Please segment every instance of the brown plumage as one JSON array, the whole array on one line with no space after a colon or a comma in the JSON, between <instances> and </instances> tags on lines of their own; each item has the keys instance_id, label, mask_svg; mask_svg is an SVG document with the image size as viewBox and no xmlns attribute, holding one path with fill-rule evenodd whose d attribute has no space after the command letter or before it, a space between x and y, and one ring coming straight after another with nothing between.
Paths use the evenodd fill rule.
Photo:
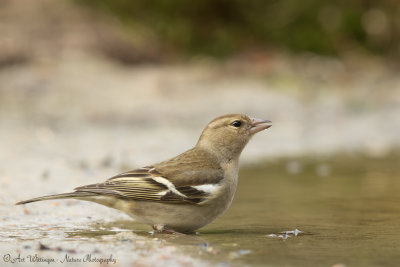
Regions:
<instances>
[{"instance_id":1,"label":"brown plumage","mask_svg":"<svg viewBox=\"0 0 400 267\"><path fill-rule=\"evenodd\" d=\"M87 185L76 188L75 192L41 197L19 202L16 204L23 204L43 200L72 198L94 202L121 210L139 221L152 225L154 229L162 231L166 229L183 232L193 231L209 223L224 212L229 206L233 198L237 183L239 156L243 149L254 134L271 126L269 121L249 118L248 116L239 114L231 114L216 118L209 123L203 131L195 147L171 159L146 167L122 173L111 178L102 183Z\"/></svg>"}]
</instances>

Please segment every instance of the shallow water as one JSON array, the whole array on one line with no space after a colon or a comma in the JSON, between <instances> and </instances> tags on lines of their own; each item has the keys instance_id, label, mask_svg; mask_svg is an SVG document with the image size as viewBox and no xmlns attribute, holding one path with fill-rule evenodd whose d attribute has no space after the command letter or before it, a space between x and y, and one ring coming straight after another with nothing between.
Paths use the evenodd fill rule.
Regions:
<instances>
[{"instance_id":1,"label":"shallow water","mask_svg":"<svg viewBox=\"0 0 400 267\"><path fill-rule=\"evenodd\" d=\"M35 224L8 228L2 227L0 248L3 253L7 252L4 247L7 242L13 244L26 255L38 252L43 253L43 249L37 247L38 241L46 243L51 249L44 249L48 256L59 260L69 253L73 257L82 258L85 253L97 252L102 258L113 253L122 262L153 265L161 260L161 265L201 265L240 266L244 265L257 266L395 266L400 264L400 171L398 167L400 156L395 154L390 157L377 159L351 156L340 156L332 158L319 158L285 159L254 166L248 166L241 170L238 190L231 208L221 217L211 224L200 230L197 235L181 235L149 234L149 228L124 217L120 217L106 221L89 220L85 221L72 221L57 226L54 221L39 227ZM67 208L79 210L88 206L78 201ZM297 229L302 232L298 235L282 235L281 232ZM152 259L142 260L149 255L155 255ZM135 251L135 260L129 260ZM60 222L66 218L60 217Z\"/></svg>"},{"instance_id":2,"label":"shallow water","mask_svg":"<svg viewBox=\"0 0 400 267\"><path fill-rule=\"evenodd\" d=\"M331 266L335 264L344 264L348 266L394 266L400 264L400 171L398 167L399 160L398 156L382 159L375 159L344 157L339 157L332 159L308 159L272 164L245 170L241 174L238 193L232 207L225 216L201 231L203 237L211 243L236 243L238 248L251 252L240 257L241 262L264 265L299 266ZM305 233L284 239L267 235L295 229L299 229Z\"/></svg>"}]
</instances>

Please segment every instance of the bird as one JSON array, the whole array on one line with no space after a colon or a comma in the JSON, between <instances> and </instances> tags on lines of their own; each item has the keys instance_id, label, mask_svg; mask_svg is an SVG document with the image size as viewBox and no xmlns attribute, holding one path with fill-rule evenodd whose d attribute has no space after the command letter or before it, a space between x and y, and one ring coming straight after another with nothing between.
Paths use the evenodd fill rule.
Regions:
<instances>
[{"instance_id":1,"label":"bird","mask_svg":"<svg viewBox=\"0 0 400 267\"><path fill-rule=\"evenodd\" d=\"M66 199L78 199L98 203L124 212L137 221L151 226L155 232L176 233L192 233L196 230L210 223L226 211L231 204L237 187L240 155L245 146L255 134L272 126L271 121L253 118L243 114L228 114L213 119L203 130L195 146L183 153L170 159L151 165L121 173L108 179L104 182L76 187L73 192L44 196L18 202L16 205L20 205L43 200Z\"/></svg>"}]
</instances>

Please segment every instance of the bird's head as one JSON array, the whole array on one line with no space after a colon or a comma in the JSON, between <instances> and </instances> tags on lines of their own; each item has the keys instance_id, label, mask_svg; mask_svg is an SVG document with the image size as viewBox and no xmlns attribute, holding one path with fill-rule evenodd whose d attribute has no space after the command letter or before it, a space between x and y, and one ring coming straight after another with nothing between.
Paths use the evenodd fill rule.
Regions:
<instances>
[{"instance_id":1,"label":"bird's head","mask_svg":"<svg viewBox=\"0 0 400 267\"><path fill-rule=\"evenodd\" d=\"M244 148L253 135L256 133L271 127L271 122L267 120L255 119L242 114L230 114L228 115L220 116L211 121L204 129L196 146L210 151L221 158L230 159L237 159Z\"/></svg>"}]
</instances>

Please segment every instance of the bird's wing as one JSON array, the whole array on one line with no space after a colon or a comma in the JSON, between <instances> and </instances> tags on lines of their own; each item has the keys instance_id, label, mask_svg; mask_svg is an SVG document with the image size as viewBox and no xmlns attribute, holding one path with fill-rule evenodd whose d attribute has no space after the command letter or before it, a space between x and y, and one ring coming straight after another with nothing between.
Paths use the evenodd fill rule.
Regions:
<instances>
[{"instance_id":1,"label":"bird's wing","mask_svg":"<svg viewBox=\"0 0 400 267\"><path fill-rule=\"evenodd\" d=\"M207 201L212 195L209 184L196 182L196 184L192 186L187 183L182 183L174 184L174 179L160 172L152 166L142 168L122 173L113 177L102 183L88 185L76 188L76 192L88 192L103 195L110 195L115 197L129 200L146 201L151 201L163 203L186 204L201 204ZM191 177L196 179L195 171L192 170ZM207 178L204 182L208 182Z\"/></svg>"}]
</instances>

